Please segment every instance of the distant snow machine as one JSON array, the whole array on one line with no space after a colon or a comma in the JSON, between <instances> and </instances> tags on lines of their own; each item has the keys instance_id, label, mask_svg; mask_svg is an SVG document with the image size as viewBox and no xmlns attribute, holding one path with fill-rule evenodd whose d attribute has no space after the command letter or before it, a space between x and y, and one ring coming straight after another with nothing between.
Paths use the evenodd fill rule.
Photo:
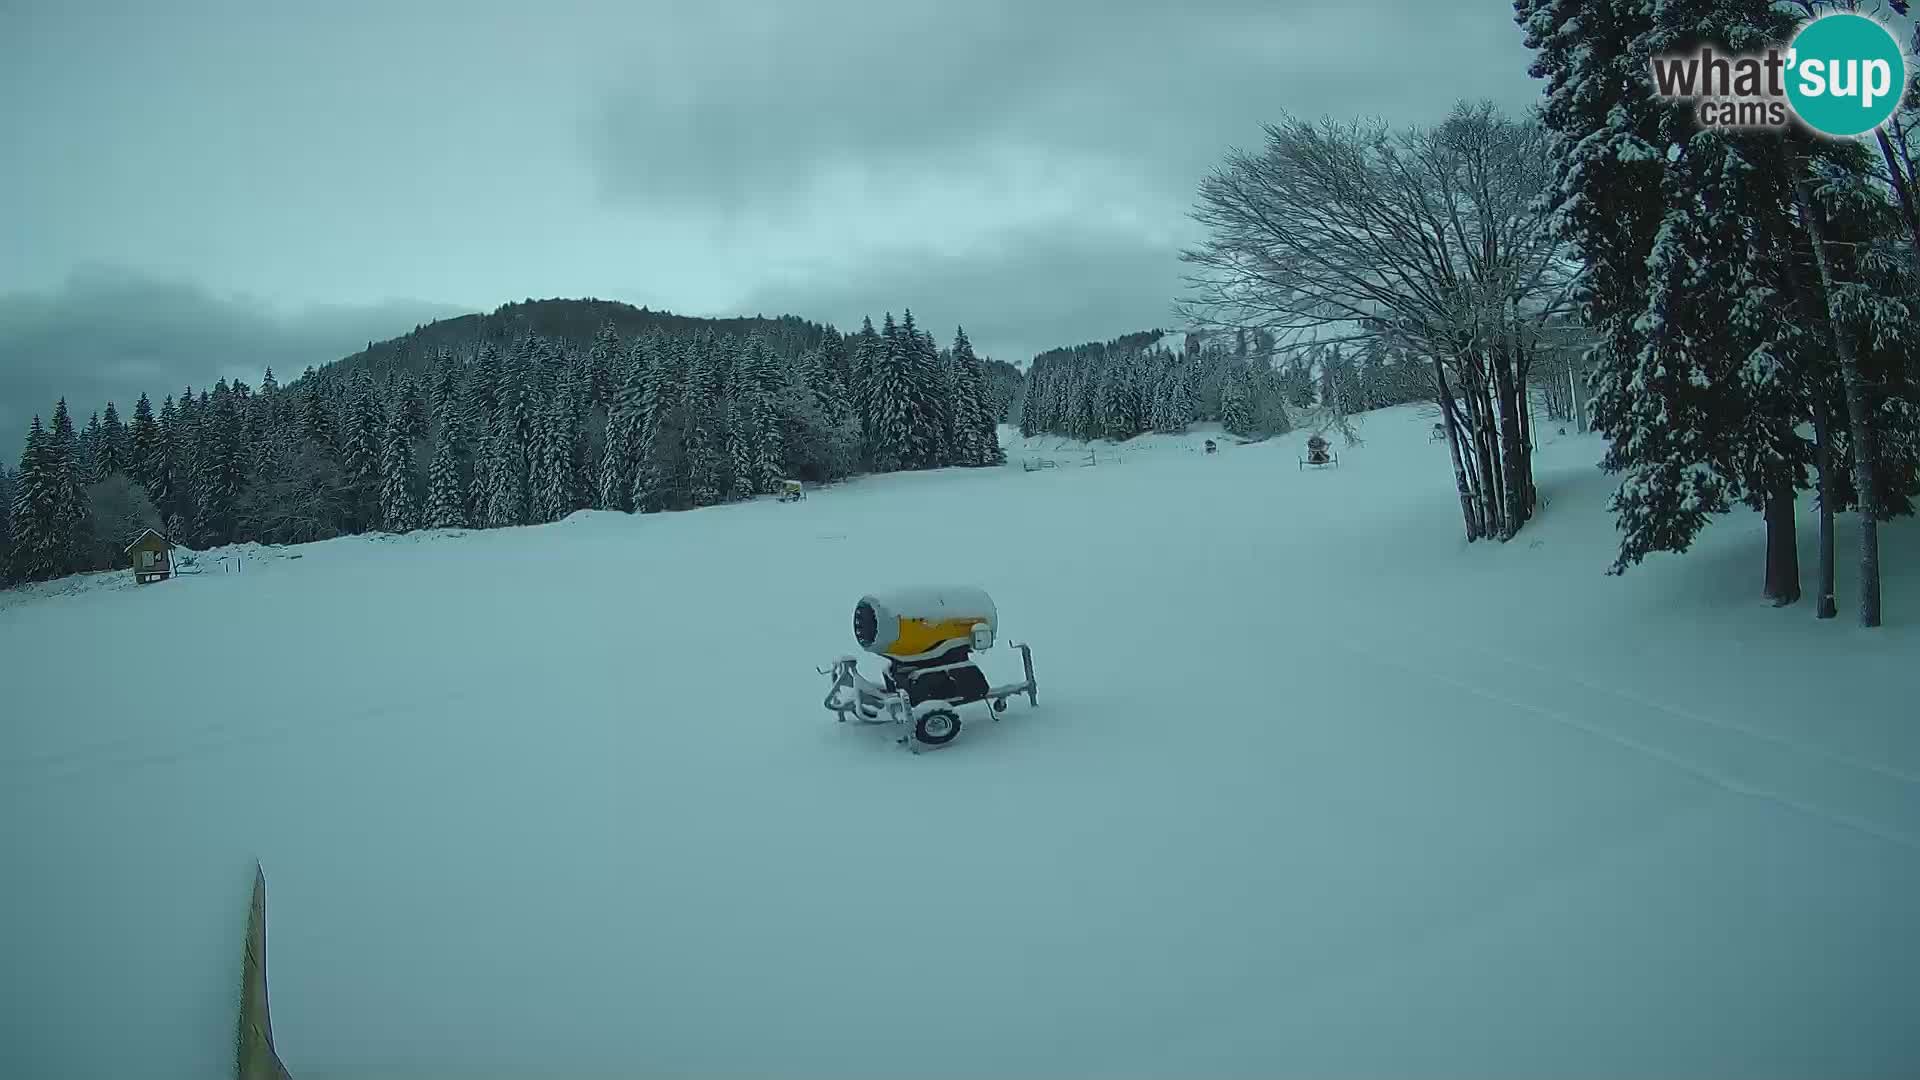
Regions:
<instances>
[{"instance_id":1,"label":"distant snow machine","mask_svg":"<svg viewBox=\"0 0 1920 1080\"><path fill-rule=\"evenodd\" d=\"M1207 439L1204 445L1206 454L1212 455L1217 453L1217 443L1213 440Z\"/></svg>"},{"instance_id":2,"label":"distant snow machine","mask_svg":"<svg viewBox=\"0 0 1920 1080\"><path fill-rule=\"evenodd\" d=\"M1324 437L1316 433L1308 439L1306 445L1306 455L1300 459L1298 468L1303 469L1308 466L1323 468L1330 465L1337 466L1339 461Z\"/></svg>"},{"instance_id":3,"label":"distant snow machine","mask_svg":"<svg viewBox=\"0 0 1920 1080\"><path fill-rule=\"evenodd\" d=\"M823 705L843 722L851 716L865 723L894 723L908 730L898 741L917 754L923 746L942 746L952 742L961 729L960 705L987 702L996 722L1010 697L1026 693L1031 707L1037 707L1037 688L1028 644L1009 642L1023 656L1024 682L992 687L970 653L992 647L998 625L995 604L985 591L971 586L928 586L867 595L855 606L853 624L855 639L863 649L888 661L882 686L863 678L852 655L842 655L829 669L815 669L833 679Z\"/></svg>"}]
</instances>

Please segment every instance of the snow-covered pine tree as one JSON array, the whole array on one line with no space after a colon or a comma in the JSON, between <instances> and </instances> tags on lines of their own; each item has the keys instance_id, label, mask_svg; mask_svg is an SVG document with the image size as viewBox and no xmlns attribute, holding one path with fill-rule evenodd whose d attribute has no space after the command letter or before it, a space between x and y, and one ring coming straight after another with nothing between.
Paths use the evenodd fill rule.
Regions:
<instances>
[{"instance_id":1,"label":"snow-covered pine tree","mask_svg":"<svg viewBox=\"0 0 1920 1080\"><path fill-rule=\"evenodd\" d=\"M858 423L862 434L862 457L869 467L879 469L875 464L881 456L879 438L875 424L880 411L875 392L876 374L887 361L888 338L875 330L869 318L863 318L862 330L855 336L850 368L851 372L850 390Z\"/></svg>"},{"instance_id":2,"label":"snow-covered pine tree","mask_svg":"<svg viewBox=\"0 0 1920 1080\"><path fill-rule=\"evenodd\" d=\"M407 533L421 526L420 502L417 494L411 432L404 414L398 412L387 424L383 439L380 468L381 488L380 504L382 529L391 533Z\"/></svg>"},{"instance_id":3,"label":"snow-covered pine tree","mask_svg":"<svg viewBox=\"0 0 1920 1080\"><path fill-rule=\"evenodd\" d=\"M587 353L587 393L590 404L608 409L621 383L615 376L619 358L628 354L610 320L600 326Z\"/></svg>"},{"instance_id":4,"label":"snow-covered pine tree","mask_svg":"<svg viewBox=\"0 0 1920 1080\"><path fill-rule=\"evenodd\" d=\"M426 398L421 394L418 384L410 373L399 378L397 385L397 401L394 406L395 414L401 422L409 440L424 439L428 433L428 415Z\"/></svg>"},{"instance_id":5,"label":"snow-covered pine tree","mask_svg":"<svg viewBox=\"0 0 1920 1080\"><path fill-rule=\"evenodd\" d=\"M208 548L233 541L235 508L244 488L248 454L241 405L234 388L223 379L218 382L200 412L197 443L192 461L195 531L192 538Z\"/></svg>"},{"instance_id":6,"label":"snow-covered pine tree","mask_svg":"<svg viewBox=\"0 0 1920 1080\"><path fill-rule=\"evenodd\" d=\"M509 404L499 410L489 433L489 454L485 476L487 486L484 525L490 528L510 527L529 523L525 443L520 424L516 422L516 410Z\"/></svg>"},{"instance_id":7,"label":"snow-covered pine tree","mask_svg":"<svg viewBox=\"0 0 1920 1080\"><path fill-rule=\"evenodd\" d=\"M153 487L150 470L158 452L160 433L148 395L143 392L137 400L129 433L129 457L128 470L131 476L146 489L151 500Z\"/></svg>"},{"instance_id":8,"label":"snow-covered pine tree","mask_svg":"<svg viewBox=\"0 0 1920 1080\"><path fill-rule=\"evenodd\" d=\"M78 451L75 464L78 478L84 486L98 481L102 475L98 470L98 460L103 434L99 415L96 411L90 417L78 440Z\"/></svg>"},{"instance_id":9,"label":"snow-covered pine tree","mask_svg":"<svg viewBox=\"0 0 1920 1080\"><path fill-rule=\"evenodd\" d=\"M438 426L429 472L424 525L428 528L464 528L468 526L467 491L460 474L458 446L452 424L444 423Z\"/></svg>"},{"instance_id":10,"label":"snow-covered pine tree","mask_svg":"<svg viewBox=\"0 0 1920 1080\"><path fill-rule=\"evenodd\" d=\"M1046 361L1037 358L1030 366L1024 381L1021 399L1019 431L1024 438L1031 438L1043 431L1045 386L1041 378L1046 369Z\"/></svg>"},{"instance_id":11,"label":"snow-covered pine tree","mask_svg":"<svg viewBox=\"0 0 1920 1080\"><path fill-rule=\"evenodd\" d=\"M622 376L609 404L607 426L597 480L598 506L603 509L630 512L634 510L633 491L641 463L640 446L645 426L650 372L648 356L642 342L635 341L622 366Z\"/></svg>"},{"instance_id":12,"label":"snow-covered pine tree","mask_svg":"<svg viewBox=\"0 0 1920 1080\"><path fill-rule=\"evenodd\" d=\"M895 358L905 392L903 429L896 431L902 468L931 468L941 463L944 404L942 400L936 345L917 328L911 310L905 310L889 355Z\"/></svg>"},{"instance_id":13,"label":"snow-covered pine tree","mask_svg":"<svg viewBox=\"0 0 1920 1080\"><path fill-rule=\"evenodd\" d=\"M533 523L547 523L560 520L573 510L570 423L570 409L564 400L554 399L535 415L529 473L530 512Z\"/></svg>"},{"instance_id":14,"label":"snow-covered pine tree","mask_svg":"<svg viewBox=\"0 0 1920 1080\"><path fill-rule=\"evenodd\" d=\"M999 443L997 418L989 400L990 390L984 366L962 328L957 328L952 353L957 371L958 397L964 404L961 414L964 424L960 436L962 456L958 463L970 466L990 466L1002 464L1006 458Z\"/></svg>"},{"instance_id":15,"label":"snow-covered pine tree","mask_svg":"<svg viewBox=\"0 0 1920 1080\"><path fill-rule=\"evenodd\" d=\"M564 445L567 474L565 484L567 513L592 506L597 500L597 467L590 461L586 427L590 402L589 375L582 362L570 361L561 374L558 390L560 401L555 420L558 425L557 436Z\"/></svg>"},{"instance_id":16,"label":"snow-covered pine tree","mask_svg":"<svg viewBox=\"0 0 1920 1080\"><path fill-rule=\"evenodd\" d=\"M143 483L150 502L162 516L165 530L170 537L177 535L170 519L174 517L182 486L176 479L182 468L178 463L177 438L180 432L178 410L173 397L167 396L164 401L154 427L152 445L144 456Z\"/></svg>"},{"instance_id":17,"label":"snow-covered pine tree","mask_svg":"<svg viewBox=\"0 0 1920 1080\"><path fill-rule=\"evenodd\" d=\"M51 471L49 438L37 414L32 420L25 442L14 486L11 510L13 546L8 578L13 581L39 581L61 576L56 537L55 484Z\"/></svg>"},{"instance_id":18,"label":"snow-covered pine tree","mask_svg":"<svg viewBox=\"0 0 1920 1080\"><path fill-rule=\"evenodd\" d=\"M1647 307L1655 242L1667 214L1665 181L1673 113L1655 101L1645 67L1655 29L1652 5L1605 0L1516 0L1515 14L1535 55L1529 74L1548 81L1540 117L1550 136L1550 186L1544 209L1555 217L1557 236L1587 268L1575 297L1598 339L1590 358L1601 380L1613 387L1604 410L1614 431L1622 431L1637 408L1646 419L1658 418L1655 403L1636 405L1626 368L1641 354L1644 336L1638 324ZM1646 502L1645 488L1655 481L1668 489L1660 498L1674 504L1682 483L1698 489L1700 507L1719 503L1725 492L1704 482L1708 472L1676 465L1659 481L1628 480L1622 489L1630 501ZM1632 540L1622 548L1623 566L1645 543ZM1627 468L1636 451L1614 460L1615 469ZM1680 246L1669 241L1668 269ZM1460 479L1464 500L1468 481Z\"/></svg>"},{"instance_id":19,"label":"snow-covered pine tree","mask_svg":"<svg viewBox=\"0 0 1920 1080\"><path fill-rule=\"evenodd\" d=\"M319 380L304 383L302 403L300 407L303 437L307 443L317 448L330 457L337 455L338 441L337 429L332 402Z\"/></svg>"},{"instance_id":20,"label":"snow-covered pine tree","mask_svg":"<svg viewBox=\"0 0 1920 1080\"><path fill-rule=\"evenodd\" d=\"M885 316L877 347L868 357L865 375L866 415L872 466L875 471L884 472L907 467L913 459L913 388L908 371L912 360L899 328L889 311Z\"/></svg>"},{"instance_id":21,"label":"snow-covered pine tree","mask_svg":"<svg viewBox=\"0 0 1920 1080\"><path fill-rule=\"evenodd\" d=\"M718 504L725 492L724 475L731 467L727 457L725 401L720 397L721 373L716 350L710 341L703 340L689 346L686 376L679 404L685 427L685 468L686 486L692 505L702 507Z\"/></svg>"},{"instance_id":22,"label":"snow-covered pine tree","mask_svg":"<svg viewBox=\"0 0 1920 1080\"><path fill-rule=\"evenodd\" d=\"M1196 368L1194 363L1184 360L1176 360L1174 365L1175 375L1168 404L1170 431L1177 433L1183 432L1197 419L1198 411L1196 385Z\"/></svg>"},{"instance_id":23,"label":"snow-covered pine tree","mask_svg":"<svg viewBox=\"0 0 1920 1080\"><path fill-rule=\"evenodd\" d=\"M53 534L60 572L64 574L86 569L86 541L90 533L89 508L84 492L85 479L82 475L78 438L65 399L57 402L49 432L50 466L55 500Z\"/></svg>"},{"instance_id":24,"label":"snow-covered pine tree","mask_svg":"<svg viewBox=\"0 0 1920 1080\"><path fill-rule=\"evenodd\" d=\"M754 483L753 452L754 435L746 402L730 399L725 408L725 452L718 486L723 498L730 500L748 499L757 494Z\"/></svg>"},{"instance_id":25,"label":"snow-covered pine tree","mask_svg":"<svg viewBox=\"0 0 1920 1080\"><path fill-rule=\"evenodd\" d=\"M490 528L492 480L488 475L488 468L496 456L495 433L490 426L476 432L473 437L474 443L471 464L471 473L466 486L466 515L471 527Z\"/></svg>"},{"instance_id":26,"label":"snow-covered pine tree","mask_svg":"<svg viewBox=\"0 0 1920 1080\"><path fill-rule=\"evenodd\" d=\"M751 478L756 490L762 494L775 492L784 474L782 463L785 451L780 422L775 406L777 392L768 392L756 396L749 404L748 417L753 440Z\"/></svg>"},{"instance_id":27,"label":"snow-covered pine tree","mask_svg":"<svg viewBox=\"0 0 1920 1080\"><path fill-rule=\"evenodd\" d=\"M477 440L479 436L490 431L494 412L498 404L503 374L501 356L495 344L489 340L481 346L474 362L469 366L462 396L463 428Z\"/></svg>"},{"instance_id":28,"label":"snow-covered pine tree","mask_svg":"<svg viewBox=\"0 0 1920 1080\"><path fill-rule=\"evenodd\" d=\"M0 589L13 584L14 558L13 506L16 494L16 485L12 471L4 463L0 463Z\"/></svg>"},{"instance_id":29,"label":"snow-covered pine tree","mask_svg":"<svg viewBox=\"0 0 1920 1080\"><path fill-rule=\"evenodd\" d=\"M348 532L359 532L372 528L379 518L381 439L383 413L372 376L363 368L354 380L347 405L346 427L343 433L343 460L352 508Z\"/></svg>"},{"instance_id":30,"label":"snow-covered pine tree","mask_svg":"<svg viewBox=\"0 0 1920 1080\"><path fill-rule=\"evenodd\" d=\"M1221 424L1228 433L1242 437L1248 437L1253 431L1252 404L1249 398L1249 377L1244 364L1236 364L1231 368L1222 386Z\"/></svg>"},{"instance_id":31,"label":"snow-covered pine tree","mask_svg":"<svg viewBox=\"0 0 1920 1080\"><path fill-rule=\"evenodd\" d=\"M643 366L644 378L635 430L635 467L631 500L635 512L659 512L680 505L686 492L683 448L686 425L685 388L689 377L685 364L685 354L677 340L658 336L649 344Z\"/></svg>"}]
</instances>

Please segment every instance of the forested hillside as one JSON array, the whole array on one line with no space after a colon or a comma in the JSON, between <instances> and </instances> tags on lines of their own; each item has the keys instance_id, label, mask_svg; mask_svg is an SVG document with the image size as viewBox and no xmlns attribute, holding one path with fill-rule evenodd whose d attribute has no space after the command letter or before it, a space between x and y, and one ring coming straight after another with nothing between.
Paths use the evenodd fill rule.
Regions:
<instances>
[{"instance_id":1,"label":"forested hillside","mask_svg":"<svg viewBox=\"0 0 1920 1080\"><path fill-rule=\"evenodd\" d=\"M128 417L111 401L81 426L64 400L30 430L17 475L0 475L0 560L8 581L37 580L114 565L125 542L148 526L195 548L244 541L295 543L375 530L402 532L421 527L498 527L553 521L585 508L651 512L710 505L771 492L780 477L822 482L865 471L997 464L1002 458L995 431L1020 376L1011 366L979 358L962 332L944 349L907 314L850 334L793 317L701 320L601 301L548 300L432 323L282 384L269 370L257 388L238 380L137 401Z\"/></svg>"}]
</instances>

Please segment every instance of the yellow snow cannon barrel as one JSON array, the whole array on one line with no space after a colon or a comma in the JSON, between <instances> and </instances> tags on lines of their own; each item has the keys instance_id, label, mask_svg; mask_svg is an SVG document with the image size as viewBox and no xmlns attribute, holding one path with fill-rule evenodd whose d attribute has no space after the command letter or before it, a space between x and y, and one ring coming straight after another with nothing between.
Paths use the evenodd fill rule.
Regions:
<instances>
[{"instance_id":1,"label":"yellow snow cannon barrel","mask_svg":"<svg viewBox=\"0 0 1920 1080\"><path fill-rule=\"evenodd\" d=\"M901 589L864 596L854 609L854 637L865 651L896 660L920 659L952 647L956 641L965 641L970 649L989 649L998 624L995 604L984 590L969 586L932 586Z\"/></svg>"}]
</instances>

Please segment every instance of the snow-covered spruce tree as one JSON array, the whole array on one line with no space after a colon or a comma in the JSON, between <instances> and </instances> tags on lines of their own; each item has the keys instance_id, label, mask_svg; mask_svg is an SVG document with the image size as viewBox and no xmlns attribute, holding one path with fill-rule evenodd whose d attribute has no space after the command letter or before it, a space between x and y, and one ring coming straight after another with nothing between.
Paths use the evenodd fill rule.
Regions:
<instances>
[{"instance_id":1,"label":"snow-covered spruce tree","mask_svg":"<svg viewBox=\"0 0 1920 1080\"><path fill-rule=\"evenodd\" d=\"M1553 135L1554 208L1561 235L1589 266L1579 299L1600 343L1592 352L1594 426L1611 440L1604 467L1625 477L1613 503L1623 535L1615 574L1655 551L1685 551L1708 518L1739 499L1765 511L1769 534L1764 591L1781 604L1800 596L1792 512L1796 488L1803 486L1809 449L1794 429L1806 419L1806 355L1782 286L1779 232L1781 137L1698 130L1687 108L1652 100L1646 78L1621 79L1650 55L1689 47L1703 36L1737 51L1784 39L1792 27L1762 2L1702 0L1661 6L1537 3L1517 8L1538 55L1534 73L1550 78L1546 118Z\"/></svg>"},{"instance_id":2,"label":"snow-covered spruce tree","mask_svg":"<svg viewBox=\"0 0 1920 1080\"><path fill-rule=\"evenodd\" d=\"M131 451L129 435L114 402L108 401L104 410L101 436L95 468L103 476L130 471Z\"/></svg>"},{"instance_id":3,"label":"snow-covered spruce tree","mask_svg":"<svg viewBox=\"0 0 1920 1080\"><path fill-rule=\"evenodd\" d=\"M818 350L821 372L821 382L817 385L810 381L809 385L824 418L831 424L840 425L853 418L854 406L851 389L852 373L850 346L846 338L831 324L825 328Z\"/></svg>"},{"instance_id":4,"label":"snow-covered spruce tree","mask_svg":"<svg viewBox=\"0 0 1920 1080\"><path fill-rule=\"evenodd\" d=\"M415 440L425 438L428 432L428 416L426 398L421 394L418 384L410 374L399 378L396 392L397 398L393 405L394 413L401 422L409 439Z\"/></svg>"},{"instance_id":5,"label":"snow-covered spruce tree","mask_svg":"<svg viewBox=\"0 0 1920 1080\"><path fill-rule=\"evenodd\" d=\"M861 433L861 453L863 462L870 467L878 455L873 424L877 412L873 394L873 373L882 361L885 347L884 340L873 326L870 317L863 317L862 328L852 337L849 361L849 396L856 423Z\"/></svg>"},{"instance_id":6,"label":"snow-covered spruce tree","mask_svg":"<svg viewBox=\"0 0 1920 1080\"><path fill-rule=\"evenodd\" d=\"M1222 386L1221 425L1228 433L1241 437L1247 437L1252 434L1253 426L1251 403L1249 399L1249 380L1246 368L1242 365L1235 365Z\"/></svg>"},{"instance_id":7,"label":"snow-covered spruce tree","mask_svg":"<svg viewBox=\"0 0 1920 1080\"><path fill-rule=\"evenodd\" d=\"M734 419L738 442L734 467L735 479L741 494L748 497L773 491L782 475L780 433L774 410L774 400L788 382L765 338L757 334L749 338L736 366L734 384L734 396L738 412Z\"/></svg>"},{"instance_id":8,"label":"snow-covered spruce tree","mask_svg":"<svg viewBox=\"0 0 1920 1080\"><path fill-rule=\"evenodd\" d=\"M160 438L160 430L147 394L143 392L137 400L129 433L130 452L128 470L133 477L147 492L151 501L153 485L151 470L158 454Z\"/></svg>"},{"instance_id":9,"label":"snow-covered spruce tree","mask_svg":"<svg viewBox=\"0 0 1920 1080\"><path fill-rule=\"evenodd\" d=\"M955 464L971 466L989 465L993 449L997 447L997 436L993 436L991 448L988 441L995 429L987 396L989 392L984 369L963 328L959 326L950 353L950 362L955 390L953 451Z\"/></svg>"},{"instance_id":10,"label":"snow-covered spruce tree","mask_svg":"<svg viewBox=\"0 0 1920 1080\"><path fill-rule=\"evenodd\" d=\"M13 473L4 463L0 461L0 589L13 585L14 559L13 507L17 489Z\"/></svg>"},{"instance_id":11,"label":"snow-covered spruce tree","mask_svg":"<svg viewBox=\"0 0 1920 1080\"><path fill-rule=\"evenodd\" d=\"M452 424L442 423L436 433L433 455L429 467L427 501L425 511L425 528L466 528L469 524L466 493L467 489L461 478L458 449Z\"/></svg>"},{"instance_id":12,"label":"snow-covered spruce tree","mask_svg":"<svg viewBox=\"0 0 1920 1080\"><path fill-rule=\"evenodd\" d=\"M725 414L725 452L719 486L723 499L734 500L750 499L758 493L754 487L753 449L754 437L746 402L736 399L727 403Z\"/></svg>"},{"instance_id":13,"label":"snow-covered spruce tree","mask_svg":"<svg viewBox=\"0 0 1920 1080\"><path fill-rule=\"evenodd\" d=\"M869 355L864 379L870 467L878 473L909 467L913 460L914 389L909 371L912 358L898 326L889 311L885 316L877 353Z\"/></svg>"},{"instance_id":14,"label":"snow-covered spruce tree","mask_svg":"<svg viewBox=\"0 0 1920 1080\"><path fill-rule=\"evenodd\" d=\"M694 507L712 506L721 501L724 491L724 473L728 468L724 403L720 396L721 374L716 351L708 341L688 348L686 375L679 402L679 409L684 427L684 478L689 500Z\"/></svg>"},{"instance_id":15,"label":"snow-covered spruce tree","mask_svg":"<svg viewBox=\"0 0 1920 1080\"><path fill-rule=\"evenodd\" d=\"M510 527L530 523L525 444L514 417L508 409L501 409L489 433L489 452L485 476L486 481L484 526L491 528Z\"/></svg>"},{"instance_id":16,"label":"snow-covered spruce tree","mask_svg":"<svg viewBox=\"0 0 1920 1080\"><path fill-rule=\"evenodd\" d=\"M806 351L798 361L799 372L816 406L824 416L831 416L844 408L845 389L840 384L838 374L824 346Z\"/></svg>"},{"instance_id":17,"label":"snow-covered spruce tree","mask_svg":"<svg viewBox=\"0 0 1920 1080\"><path fill-rule=\"evenodd\" d=\"M476 443L482 434L489 431L499 399L503 368L501 356L496 346L490 341L481 346L473 363L469 365L462 396L463 428Z\"/></svg>"},{"instance_id":18,"label":"snow-covered spruce tree","mask_svg":"<svg viewBox=\"0 0 1920 1080\"><path fill-rule=\"evenodd\" d=\"M749 405L748 415L753 438L751 476L757 491L764 493L774 493L785 474L783 463L785 452L782 428L776 406L778 390L757 395Z\"/></svg>"},{"instance_id":19,"label":"snow-covered spruce tree","mask_svg":"<svg viewBox=\"0 0 1920 1080\"><path fill-rule=\"evenodd\" d=\"M415 487L415 470L409 426L403 414L397 413L388 423L383 439L380 469L381 485L381 527L389 533L407 533L421 526L420 503Z\"/></svg>"},{"instance_id":20,"label":"snow-covered spruce tree","mask_svg":"<svg viewBox=\"0 0 1920 1080\"><path fill-rule=\"evenodd\" d=\"M459 401L460 380L463 373L461 366L448 347L442 346L436 352L427 374L427 407L430 419L436 424L445 423L461 424ZM462 440L457 435L456 445Z\"/></svg>"},{"instance_id":21,"label":"snow-covered spruce tree","mask_svg":"<svg viewBox=\"0 0 1920 1080\"><path fill-rule=\"evenodd\" d=\"M235 508L245 486L249 451L245 427L245 386L231 386L224 379L217 382L202 411L193 463L193 480L195 533L192 539L209 548L235 540Z\"/></svg>"},{"instance_id":22,"label":"snow-covered spruce tree","mask_svg":"<svg viewBox=\"0 0 1920 1080\"><path fill-rule=\"evenodd\" d=\"M529 467L529 490L531 522L548 523L560 520L573 510L572 480L570 456L571 436L567 429L570 424L569 409L564 401L552 400L534 416Z\"/></svg>"},{"instance_id":23,"label":"snow-covered spruce tree","mask_svg":"<svg viewBox=\"0 0 1920 1080\"><path fill-rule=\"evenodd\" d=\"M1155 430L1165 433L1177 433L1183 431L1196 417L1196 409L1194 378L1196 365L1192 360L1181 356L1169 356L1165 361L1155 389Z\"/></svg>"},{"instance_id":24,"label":"snow-covered spruce tree","mask_svg":"<svg viewBox=\"0 0 1920 1080\"><path fill-rule=\"evenodd\" d=\"M611 321L602 323L588 351L586 365L587 390L590 403L600 407L609 407L622 382L616 376L616 369L620 367L620 358L630 355L620 339Z\"/></svg>"},{"instance_id":25,"label":"snow-covered spruce tree","mask_svg":"<svg viewBox=\"0 0 1920 1080\"><path fill-rule=\"evenodd\" d=\"M173 397L165 397L156 422L153 444L142 467L146 474L143 481L149 500L160 512L164 523L163 532L172 537L178 536L175 521L179 496L183 486L178 479L183 467L179 464L178 439L181 433L177 406Z\"/></svg>"},{"instance_id":26,"label":"snow-covered spruce tree","mask_svg":"<svg viewBox=\"0 0 1920 1080\"><path fill-rule=\"evenodd\" d=\"M939 399L940 389L937 366L937 349L917 328L910 310L906 310L890 344L889 355L896 367L904 394L901 427L893 430L891 445L897 448L901 467L913 469L931 468L940 464L943 403Z\"/></svg>"},{"instance_id":27,"label":"snow-covered spruce tree","mask_svg":"<svg viewBox=\"0 0 1920 1080\"><path fill-rule=\"evenodd\" d=\"M645 419L644 410L647 396L648 362L642 343L636 342L628 355L621 378L609 408L606 432L597 481L599 508L623 511L634 511L633 492L636 475L640 467L639 444Z\"/></svg>"},{"instance_id":28,"label":"snow-covered spruce tree","mask_svg":"<svg viewBox=\"0 0 1920 1080\"><path fill-rule=\"evenodd\" d=\"M32 420L22 453L18 473L14 480L10 514L12 521L12 559L7 576L10 581L28 582L50 579L61 575L55 488L47 434L37 414Z\"/></svg>"},{"instance_id":29,"label":"snow-covered spruce tree","mask_svg":"<svg viewBox=\"0 0 1920 1080\"><path fill-rule=\"evenodd\" d=\"M588 377L579 364L570 361L561 378L559 387L560 399L556 422L559 426L558 437L563 444L566 470L565 493L568 513L592 506L596 501L597 469L590 464L587 424L590 407Z\"/></svg>"},{"instance_id":30,"label":"snow-covered spruce tree","mask_svg":"<svg viewBox=\"0 0 1920 1080\"><path fill-rule=\"evenodd\" d=\"M1673 117L1653 96L1646 66L1654 24L1651 5L1625 0L1516 0L1514 12L1535 55L1529 74L1548 82L1541 118L1549 133L1549 186L1543 201L1556 226L1556 234L1586 266L1574 297L1598 339L1591 357L1605 404L1595 403L1596 427L1622 433L1658 416L1657 405L1636 405L1626 368L1641 354L1645 335L1641 322L1651 290L1652 255L1666 216L1666 173ZM1706 471L1674 461L1660 482L1629 477L1622 489L1630 503L1647 503L1646 488L1665 487L1658 497L1675 506L1698 506L1699 512L1725 499ZM1650 548L1648 538L1623 542L1618 568ZM1625 471L1641 453L1613 456L1608 467ZM1695 493L1691 504L1679 493L1684 486Z\"/></svg>"},{"instance_id":31,"label":"snow-covered spruce tree","mask_svg":"<svg viewBox=\"0 0 1920 1080\"><path fill-rule=\"evenodd\" d=\"M490 495L492 484L488 474L488 469L496 454L495 445L496 433L489 427L476 432L470 472L465 493L468 520L473 527L482 528L490 527Z\"/></svg>"},{"instance_id":32,"label":"snow-covered spruce tree","mask_svg":"<svg viewBox=\"0 0 1920 1080\"><path fill-rule=\"evenodd\" d=\"M633 420L634 468L629 499L634 512L659 512L679 505L683 496L684 469L677 443L684 428L683 392L687 375L678 343L669 338L657 337L649 341L643 353L637 346L632 355L629 377L642 379Z\"/></svg>"},{"instance_id":33,"label":"snow-covered spruce tree","mask_svg":"<svg viewBox=\"0 0 1920 1080\"><path fill-rule=\"evenodd\" d=\"M343 463L354 509L346 531L353 533L369 530L379 520L380 456L383 412L372 377L363 369L354 381L347 403L346 425L343 433Z\"/></svg>"},{"instance_id":34,"label":"snow-covered spruce tree","mask_svg":"<svg viewBox=\"0 0 1920 1080\"><path fill-rule=\"evenodd\" d=\"M99 446L102 439L102 431L99 413L91 413L87 425L82 429L78 439L78 451L75 464L77 475L83 484L90 484L100 479L96 469Z\"/></svg>"},{"instance_id":35,"label":"snow-covered spruce tree","mask_svg":"<svg viewBox=\"0 0 1920 1080\"><path fill-rule=\"evenodd\" d=\"M86 569L86 541L90 534L89 508L84 495L84 478L80 472L78 439L65 399L57 402L48 436L48 466L54 501L50 534L60 572L66 574Z\"/></svg>"}]
</instances>

